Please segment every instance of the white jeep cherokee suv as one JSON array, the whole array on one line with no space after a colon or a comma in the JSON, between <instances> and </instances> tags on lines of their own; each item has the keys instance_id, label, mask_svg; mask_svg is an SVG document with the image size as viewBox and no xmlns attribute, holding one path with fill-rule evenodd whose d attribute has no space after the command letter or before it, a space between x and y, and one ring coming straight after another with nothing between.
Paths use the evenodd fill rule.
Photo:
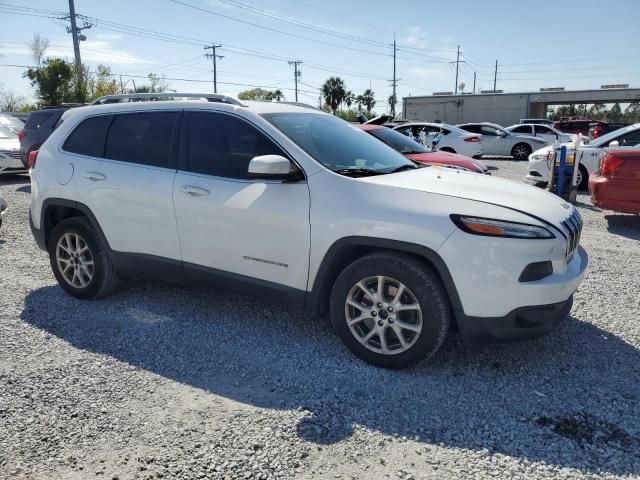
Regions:
<instances>
[{"instance_id":1,"label":"white jeep cherokee suv","mask_svg":"<svg viewBox=\"0 0 640 480\"><path fill-rule=\"evenodd\" d=\"M574 207L540 189L515 182L454 170L418 166L376 139L337 118L313 109L282 103L242 103L224 96L208 96L208 102L184 101L132 102L82 107L65 112L62 123L30 160L32 185L31 224L37 244L49 253L52 270L61 287L76 298L93 299L110 293L119 278L144 274L171 281L185 279L295 304L330 316L338 336L354 354L370 363L387 368L401 368L431 357L454 324L466 341L519 339L545 334L566 317L587 266L587 255L578 244L583 221Z\"/></svg>"}]
</instances>

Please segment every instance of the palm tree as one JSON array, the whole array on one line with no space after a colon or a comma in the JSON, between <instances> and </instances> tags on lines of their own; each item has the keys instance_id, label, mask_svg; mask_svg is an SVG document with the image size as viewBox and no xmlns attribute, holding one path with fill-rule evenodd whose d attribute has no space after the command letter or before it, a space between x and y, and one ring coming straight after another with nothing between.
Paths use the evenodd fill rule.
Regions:
<instances>
[{"instance_id":1,"label":"palm tree","mask_svg":"<svg viewBox=\"0 0 640 480\"><path fill-rule=\"evenodd\" d=\"M374 93L371 89L366 89L362 96L362 102L365 107L366 107L368 116L370 116L371 115L371 111L375 105L376 103Z\"/></svg>"},{"instance_id":2,"label":"palm tree","mask_svg":"<svg viewBox=\"0 0 640 480\"><path fill-rule=\"evenodd\" d=\"M335 116L338 106L345 100L346 90L344 81L338 77L329 77L323 85L321 90L325 100L325 103L329 105L332 111Z\"/></svg>"},{"instance_id":3,"label":"palm tree","mask_svg":"<svg viewBox=\"0 0 640 480\"><path fill-rule=\"evenodd\" d=\"M350 91L346 91L344 99L344 103L346 104L348 110L351 106L353 104L355 100L355 96L353 92L349 90Z\"/></svg>"},{"instance_id":4,"label":"palm tree","mask_svg":"<svg viewBox=\"0 0 640 480\"><path fill-rule=\"evenodd\" d=\"M278 102L283 101L285 100L285 96L281 89L277 89L272 92L272 98L276 101Z\"/></svg>"},{"instance_id":5,"label":"palm tree","mask_svg":"<svg viewBox=\"0 0 640 480\"><path fill-rule=\"evenodd\" d=\"M364 99L362 95L358 95L357 97L356 95L355 101L357 108L358 112L361 113L362 111L362 107L364 103Z\"/></svg>"}]
</instances>

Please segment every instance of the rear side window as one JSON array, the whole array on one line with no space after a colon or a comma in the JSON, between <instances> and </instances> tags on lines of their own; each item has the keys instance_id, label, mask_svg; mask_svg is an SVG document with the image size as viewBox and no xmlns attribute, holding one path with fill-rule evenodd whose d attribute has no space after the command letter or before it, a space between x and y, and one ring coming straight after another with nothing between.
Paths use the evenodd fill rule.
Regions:
<instances>
[{"instance_id":1,"label":"rear side window","mask_svg":"<svg viewBox=\"0 0 640 480\"><path fill-rule=\"evenodd\" d=\"M531 127L527 126L518 126L520 127L516 127L511 130L513 133L530 134L531 132Z\"/></svg>"},{"instance_id":2,"label":"rear side window","mask_svg":"<svg viewBox=\"0 0 640 480\"><path fill-rule=\"evenodd\" d=\"M204 112L190 112L187 130L188 139L186 161L187 159L186 171L228 178L248 179L248 163L256 156L272 154L286 156L280 148L261 132L249 123L233 116L218 113Z\"/></svg>"},{"instance_id":3,"label":"rear side window","mask_svg":"<svg viewBox=\"0 0 640 480\"><path fill-rule=\"evenodd\" d=\"M461 126L460 128L468 132L478 134L483 133L481 130L481 126L479 125L467 125L465 126Z\"/></svg>"},{"instance_id":4,"label":"rear side window","mask_svg":"<svg viewBox=\"0 0 640 480\"><path fill-rule=\"evenodd\" d=\"M67 152L96 157L104 157L106 133L112 118L109 114L88 118L81 122L74 130L64 143L63 148Z\"/></svg>"},{"instance_id":5,"label":"rear side window","mask_svg":"<svg viewBox=\"0 0 640 480\"><path fill-rule=\"evenodd\" d=\"M45 123L47 119L58 113L54 110L50 111L44 110L43 111L39 111L31 113L28 118L24 128L27 129L37 129L41 127Z\"/></svg>"},{"instance_id":6,"label":"rear side window","mask_svg":"<svg viewBox=\"0 0 640 480\"><path fill-rule=\"evenodd\" d=\"M168 168L170 161L170 154L173 131L178 112L149 112L147 113L133 113L116 115L108 131L106 143L105 158L150 166Z\"/></svg>"}]
</instances>

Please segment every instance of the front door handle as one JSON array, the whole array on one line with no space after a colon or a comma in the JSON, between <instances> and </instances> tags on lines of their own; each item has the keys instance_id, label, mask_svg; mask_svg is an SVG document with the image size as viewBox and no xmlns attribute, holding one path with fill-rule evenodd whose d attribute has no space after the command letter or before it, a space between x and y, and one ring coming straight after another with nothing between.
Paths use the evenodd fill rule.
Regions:
<instances>
[{"instance_id":1,"label":"front door handle","mask_svg":"<svg viewBox=\"0 0 640 480\"><path fill-rule=\"evenodd\" d=\"M103 174L95 172L89 172L85 174L85 178L86 178L93 181L101 181L106 180L106 176Z\"/></svg>"},{"instance_id":2,"label":"front door handle","mask_svg":"<svg viewBox=\"0 0 640 480\"><path fill-rule=\"evenodd\" d=\"M210 194L209 190L200 187L192 186L183 186L181 190L182 193L187 194L193 196L203 196L208 195Z\"/></svg>"}]
</instances>

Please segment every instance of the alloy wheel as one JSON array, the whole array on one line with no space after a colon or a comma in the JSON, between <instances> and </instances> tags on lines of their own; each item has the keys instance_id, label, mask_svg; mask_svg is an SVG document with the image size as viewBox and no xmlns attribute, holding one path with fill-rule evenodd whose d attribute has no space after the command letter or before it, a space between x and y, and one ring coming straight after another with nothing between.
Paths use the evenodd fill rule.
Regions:
<instances>
[{"instance_id":1,"label":"alloy wheel","mask_svg":"<svg viewBox=\"0 0 640 480\"><path fill-rule=\"evenodd\" d=\"M57 265L61 275L68 284L75 288L84 288L88 286L92 279L94 274L94 263L91 251L86 241L79 235L75 233L66 233L59 238L57 243L55 252Z\"/></svg>"},{"instance_id":2,"label":"alloy wheel","mask_svg":"<svg viewBox=\"0 0 640 480\"><path fill-rule=\"evenodd\" d=\"M371 276L363 279L356 283L350 290L345 303L345 317L351 332L360 343L371 351L387 355L393 355L405 352L415 344L419 337L423 327L422 310L416 297L408 287L397 280L386 276Z\"/></svg>"}]
</instances>

